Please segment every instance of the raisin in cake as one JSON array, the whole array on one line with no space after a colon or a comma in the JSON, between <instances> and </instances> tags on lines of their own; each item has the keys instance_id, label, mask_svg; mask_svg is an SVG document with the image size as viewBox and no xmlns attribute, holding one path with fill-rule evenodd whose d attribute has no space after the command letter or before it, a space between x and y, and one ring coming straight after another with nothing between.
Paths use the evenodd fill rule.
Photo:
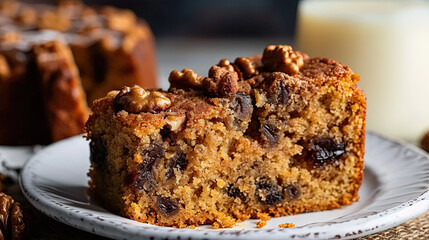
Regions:
<instances>
[{"instance_id":1,"label":"raisin in cake","mask_svg":"<svg viewBox=\"0 0 429 240\"><path fill-rule=\"evenodd\" d=\"M137 18L131 11L109 7L91 8L78 1L60 1L58 5L28 4L12 1L1 1L0 7L0 144L44 144L83 132L84 123L87 119L81 120L83 115L88 115L89 110L85 105L90 105L94 99L104 96L110 90L136 84L149 88L156 87L156 72L153 36L147 24L142 20ZM43 54L37 50L41 45L53 43L58 46L48 54ZM40 67L39 54L45 55L44 59L51 63ZM51 120L53 116L62 119L63 125ZM45 105L48 100L55 104ZM57 59L66 59L67 64ZM58 76L59 72L68 76Z\"/></svg>"},{"instance_id":2,"label":"raisin in cake","mask_svg":"<svg viewBox=\"0 0 429 240\"><path fill-rule=\"evenodd\" d=\"M350 204L358 199L358 190L363 180L366 100L364 94L355 84L360 78L347 67L333 60L325 58L311 58L287 46L267 46L262 56L238 57L233 63L224 59L210 69L208 77L199 76L191 70L173 71L169 79L171 86L168 91L145 90L139 86L125 87L120 91L112 91L105 97L95 101L86 128L90 146L90 188L96 199L111 211L135 220L164 226L191 227L201 224L211 224L215 227L231 227L238 221L267 214L275 217L306 212L338 208L342 205Z\"/></svg>"}]
</instances>

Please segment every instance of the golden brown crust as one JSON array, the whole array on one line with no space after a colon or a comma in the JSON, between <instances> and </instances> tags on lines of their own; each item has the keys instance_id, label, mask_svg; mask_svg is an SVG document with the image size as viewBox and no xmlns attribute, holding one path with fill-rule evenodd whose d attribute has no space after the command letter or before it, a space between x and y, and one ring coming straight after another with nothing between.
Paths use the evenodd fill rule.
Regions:
<instances>
[{"instance_id":1,"label":"golden brown crust","mask_svg":"<svg viewBox=\"0 0 429 240\"><path fill-rule=\"evenodd\" d=\"M124 110L122 105L115 100L118 93L114 92L94 102L93 113L86 127L91 144L91 189L104 206L113 211L129 218L158 225L180 227L193 227L203 224L213 224L213 228L232 227L236 222L251 218L259 218L264 221L268 218L337 208L352 203L358 199L357 193L363 178L363 165L366 103L364 94L355 84L358 78L350 69L333 60L317 58L311 59L306 58L298 73L291 75L281 72L272 72L259 65L252 71L243 59L239 60L240 66L222 60L216 69L222 69L221 74L208 77L221 79L227 71L238 76L234 78L240 86L238 92L234 94L227 89L215 92L211 87L187 85L178 85L167 92L151 91L161 93L172 102L169 108L152 112L144 111L133 113Z\"/></svg>"}]
</instances>

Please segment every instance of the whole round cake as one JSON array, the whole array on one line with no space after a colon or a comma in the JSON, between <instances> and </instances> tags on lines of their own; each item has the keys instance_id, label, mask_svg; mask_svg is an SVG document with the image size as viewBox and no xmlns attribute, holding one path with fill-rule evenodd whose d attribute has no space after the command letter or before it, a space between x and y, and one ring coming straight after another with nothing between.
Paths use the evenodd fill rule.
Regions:
<instances>
[{"instance_id":1,"label":"whole round cake","mask_svg":"<svg viewBox=\"0 0 429 240\"><path fill-rule=\"evenodd\" d=\"M147 23L130 11L107 6L97 8L89 7L78 1L60 1L58 5L28 4L15 1L1 1L0 7L0 145L29 144L44 144L84 132L83 128L89 112L87 105L91 105L93 100L103 96L109 91L127 85L138 84L147 88L156 88L156 62L153 36Z\"/></svg>"}]
</instances>

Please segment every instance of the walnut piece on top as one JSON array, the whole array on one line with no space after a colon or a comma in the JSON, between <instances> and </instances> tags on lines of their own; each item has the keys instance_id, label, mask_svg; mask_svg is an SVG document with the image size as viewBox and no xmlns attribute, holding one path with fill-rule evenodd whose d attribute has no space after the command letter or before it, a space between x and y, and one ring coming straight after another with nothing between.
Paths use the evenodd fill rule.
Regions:
<instances>
[{"instance_id":1,"label":"walnut piece on top","mask_svg":"<svg viewBox=\"0 0 429 240\"><path fill-rule=\"evenodd\" d=\"M132 87L123 87L119 93L115 96L115 102L120 108L125 110L131 113L150 112L154 113L165 110L170 107L171 103L170 99L166 97L163 93L155 91L147 91L136 85Z\"/></svg>"},{"instance_id":2,"label":"walnut piece on top","mask_svg":"<svg viewBox=\"0 0 429 240\"><path fill-rule=\"evenodd\" d=\"M169 80L170 83L172 88L199 88L202 86L202 82L204 78L205 77L198 76L197 73L190 69L182 69L184 70L180 71L175 70L170 73Z\"/></svg>"},{"instance_id":3,"label":"walnut piece on top","mask_svg":"<svg viewBox=\"0 0 429 240\"><path fill-rule=\"evenodd\" d=\"M205 88L210 94L215 96L222 97L231 96L237 93L239 89L239 85L238 82L239 78L237 72L233 71L229 71L228 69L221 67L217 66L213 66L209 71L209 77L204 79L203 84Z\"/></svg>"},{"instance_id":4,"label":"walnut piece on top","mask_svg":"<svg viewBox=\"0 0 429 240\"><path fill-rule=\"evenodd\" d=\"M285 45L270 45L265 48L263 55L262 61L266 69L272 71L276 71L283 72L290 75L294 75L298 73L300 68L304 65L304 58L300 52L293 50L291 46Z\"/></svg>"}]
</instances>

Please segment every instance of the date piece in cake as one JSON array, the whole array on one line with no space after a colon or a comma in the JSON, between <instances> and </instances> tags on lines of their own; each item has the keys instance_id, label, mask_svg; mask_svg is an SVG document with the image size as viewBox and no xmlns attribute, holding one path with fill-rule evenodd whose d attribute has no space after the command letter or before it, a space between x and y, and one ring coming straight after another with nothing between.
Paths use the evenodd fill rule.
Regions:
<instances>
[{"instance_id":1,"label":"date piece in cake","mask_svg":"<svg viewBox=\"0 0 429 240\"><path fill-rule=\"evenodd\" d=\"M138 86L125 87L94 102L91 115L86 125L87 137L90 141L90 188L96 199L113 212L138 221L165 226L190 227L211 223L216 227L231 227L238 221L265 215L275 217L314 211L332 209L352 203L358 199L358 190L363 180L366 101L364 94L355 84L360 78L347 67L333 60L325 58L310 58L286 45L267 46L262 56L241 57L232 62L224 59L210 69L208 77L201 77L191 70L173 71L170 76L171 88L167 91L146 90Z\"/></svg>"}]
</instances>

